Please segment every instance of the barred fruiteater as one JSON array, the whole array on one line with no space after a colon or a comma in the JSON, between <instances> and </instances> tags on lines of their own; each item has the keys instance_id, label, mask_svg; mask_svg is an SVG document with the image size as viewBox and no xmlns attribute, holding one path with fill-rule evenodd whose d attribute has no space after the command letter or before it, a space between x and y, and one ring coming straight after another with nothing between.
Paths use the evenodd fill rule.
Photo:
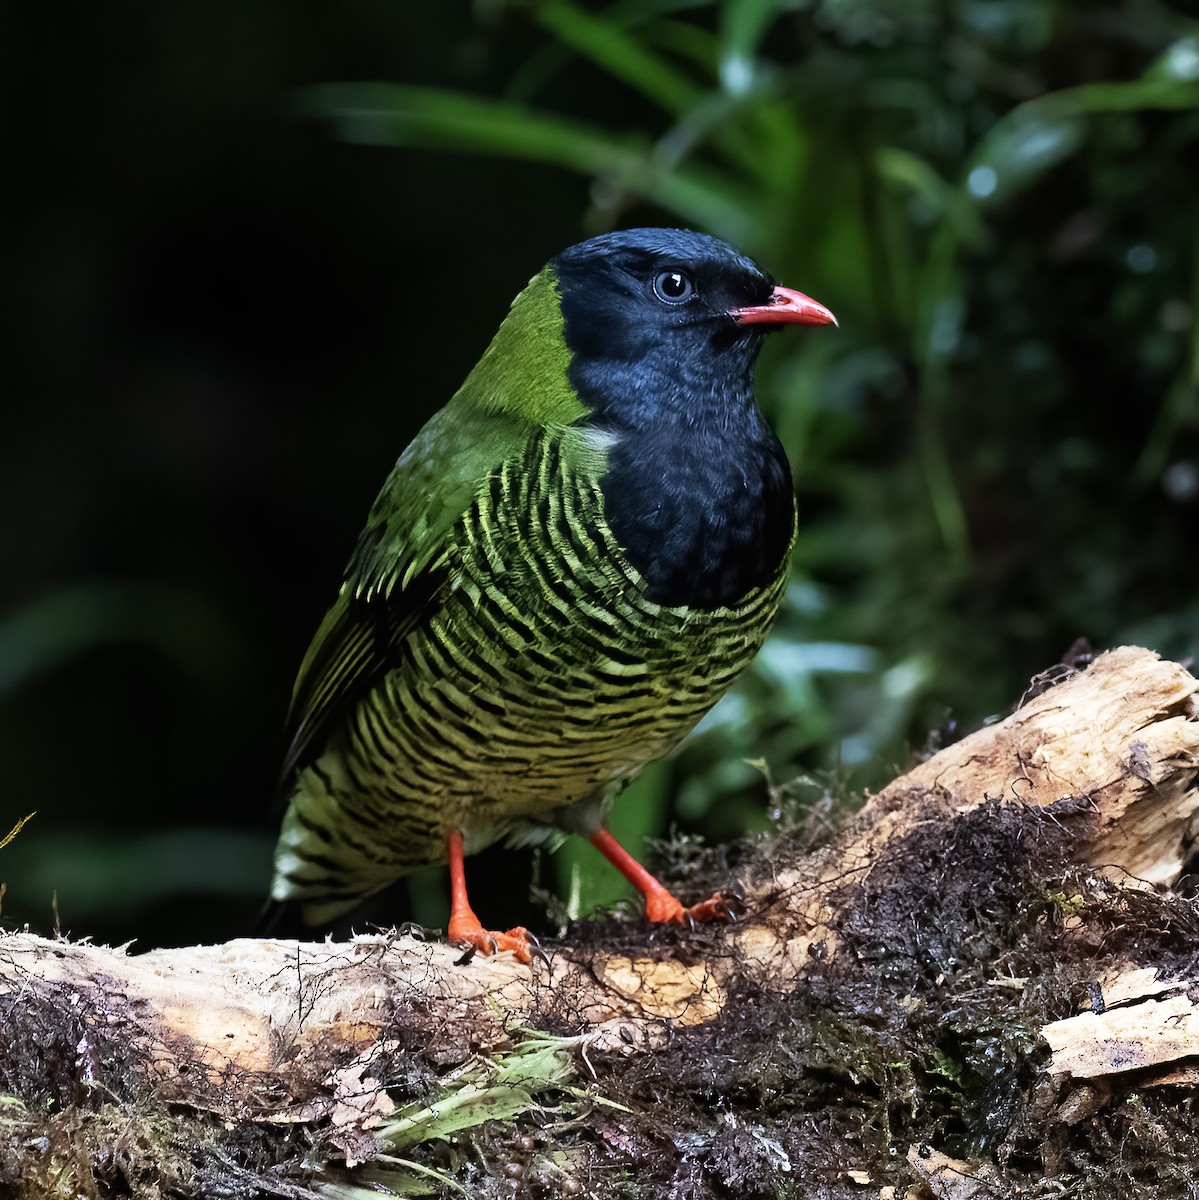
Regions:
<instances>
[{"instance_id":1,"label":"barred fruiteater","mask_svg":"<svg viewBox=\"0 0 1199 1200\"><path fill-rule=\"evenodd\" d=\"M624 850L604 827L611 799L644 765L673 749L759 650L785 587L797 515L785 452L754 404L753 371L763 333L782 326L836 323L826 307L773 281L746 257L712 237L671 229L634 229L593 238L563 251L529 282L463 386L404 451L373 506L337 599L317 631L294 685L284 783L289 801L276 852L272 897L301 903L307 922L326 922L418 866L449 861L451 875L450 940L488 952L509 949L528 962L531 946L524 928L497 933L483 927L467 902L462 858L504 838L526 841L583 834L643 893L651 922L706 920L722 912L719 896L687 909Z\"/></svg>"}]
</instances>

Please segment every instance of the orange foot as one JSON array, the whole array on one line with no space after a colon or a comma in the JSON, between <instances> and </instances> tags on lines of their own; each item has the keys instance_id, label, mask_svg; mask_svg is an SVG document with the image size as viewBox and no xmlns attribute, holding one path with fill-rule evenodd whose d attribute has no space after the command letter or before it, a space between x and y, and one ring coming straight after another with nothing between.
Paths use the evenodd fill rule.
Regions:
<instances>
[{"instance_id":1,"label":"orange foot","mask_svg":"<svg viewBox=\"0 0 1199 1200\"><path fill-rule=\"evenodd\" d=\"M740 898L734 894L717 893L710 900L685 908L668 889L630 855L616 840L608 830L602 828L589 837L592 843L634 886L645 898L647 920L651 922L692 926L718 919L736 921Z\"/></svg>"},{"instance_id":2,"label":"orange foot","mask_svg":"<svg viewBox=\"0 0 1199 1200\"><path fill-rule=\"evenodd\" d=\"M536 939L531 937L525 928L517 927L505 932L485 930L468 902L464 873L462 836L460 830L452 829L447 832L447 851L451 880L451 912L447 931L449 941L466 944L470 949L488 956L504 951L512 951L522 963L531 964L534 952L548 962Z\"/></svg>"},{"instance_id":3,"label":"orange foot","mask_svg":"<svg viewBox=\"0 0 1199 1200\"><path fill-rule=\"evenodd\" d=\"M491 931L483 928L472 912L469 916L452 916L448 928L448 941L455 943L464 944L488 957L501 951L512 951L520 961L527 964L532 963L533 947L530 936L524 927L517 927L505 932Z\"/></svg>"},{"instance_id":4,"label":"orange foot","mask_svg":"<svg viewBox=\"0 0 1199 1200\"><path fill-rule=\"evenodd\" d=\"M737 920L733 899L720 893L701 903L686 907L666 888L660 885L657 889L650 889L646 894L646 916L650 922L692 926L717 920Z\"/></svg>"}]
</instances>

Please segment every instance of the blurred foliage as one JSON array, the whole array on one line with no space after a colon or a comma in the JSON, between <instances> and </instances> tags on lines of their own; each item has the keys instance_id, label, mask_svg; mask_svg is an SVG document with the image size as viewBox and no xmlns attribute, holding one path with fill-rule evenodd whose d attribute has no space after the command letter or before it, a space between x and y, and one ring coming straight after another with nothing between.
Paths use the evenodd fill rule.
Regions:
<instances>
[{"instance_id":1,"label":"blurred foliage","mask_svg":"<svg viewBox=\"0 0 1199 1200\"><path fill-rule=\"evenodd\" d=\"M182 864L143 893L221 896L264 890L271 821L265 815L289 678L388 462L469 369L511 295L544 259L576 237L627 224L686 224L726 238L838 313L841 329L773 339L764 353L758 391L796 467L802 524L786 611L753 670L703 724L675 763L646 775L624 797L615 824L633 843L675 821L719 839L763 825L767 810L763 761L776 779L830 767L875 784L946 721L967 728L1006 706L1080 634L1103 646L1132 640L1184 659L1199 648L1199 21L1186 5L1139 0L644 0L589 5L553 0L426 7L255 3L233 21L184 4L169 16L138 10L159 59L132 79L179 120L159 157L145 140L100 139L140 186L99 249L63 216L84 172L59 180L56 209L28 172L27 227L58 217L24 265L32 286L15 319L41 366L30 378L58 396L11 477L30 482L29 462L48 464L31 551L4 594L14 615L0 629L2 703L13 812L73 813L83 831L115 813L102 860L134 873L139 854L174 855L154 825L172 821L217 838L207 890ZM127 409L112 387L73 423L60 397L105 376L71 368L97 301L72 303L81 282L61 267L69 250L138 263L137 353L119 364L140 400ZM124 549L97 555L114 522L88 526L78 515L122 473L136 481L115 511L136 526ZM615 893L587 847L564 850L558 867L575 910ZM37 885L78 861L65 840L37 853ZM102 109L119 131L145 110L140 92ZM52 736L69 747L52 767L17 753ZM110 686L134 654L137 685L123 701ZM261 876L243 868L248 823L261 849ZM197 216L196 180L222 179L202 195L222 219ZM27 134L43 159L57 143L45 126ZM180 97L197 78L207 82L206 107ZM422 885L413 901L422 919L437 919ZM66 451L54 438L66 419L79 435ZM108 748L126 774L96 771ZM439 313L468 288L449 328ZM53 44L64 73L82 61ZM95 413L123 412L118 435ZM106 42L100 61L116 64L124 50Z\"/></svg>"}]
</instances>

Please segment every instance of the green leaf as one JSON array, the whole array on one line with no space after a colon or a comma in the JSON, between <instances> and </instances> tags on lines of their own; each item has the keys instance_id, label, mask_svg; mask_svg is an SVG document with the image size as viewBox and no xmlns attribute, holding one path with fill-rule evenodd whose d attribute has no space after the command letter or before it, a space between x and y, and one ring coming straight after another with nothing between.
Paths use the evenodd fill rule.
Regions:
<instances>
[{"instance_id":1,"label":"green leaf","mask_svg":"<svg viewBox=\"0 0 1199 1200\"><path fill-rule=\"evenodd\" d=\"M757 68L756 62L759 46L768 29L782 10L797 7L787 0L728 0L720 8L720 78L723 86L730 94L739 95L749 92L754 85Z\"/></svg>"},{"instance_id":2,"label":"green leaf","mask_svg":"<svg viewBox=\"0 0 1199 1200\"><path fill-rule=\"evenodd\" d=\"M531 109L519 104L476 97L457 91L376 83L328 84L303 91L299 103L310 114L334 121L341 136L350 141L381 145L416 146L497 155L547 163L588 175L603 177L609 185L657 204L691 224L715 230L736 241L752 220L752 206L741 192L715 173L664 163L655 148L643 135L620 135L568 118Z\"/></svg>"},{"instance_id":3,"label":"green leaf","mask_svg":"<svg viewBox=\"0 0 1199 1200\"><path fill-rule=\"evenodd\" d=\"M412 1104L401 1109L377 1130L378 1137L399 1151L427 1141L440 1139L490 1120L510 1120L538 1106L537 1096L547 1089L564 1087L575 1073L569 1040L540 1035L528 1038L511 1051L461 1075L444 1094L429 1104Z\"/></svg>"},{"instance_id":4,"label":"green leaf","mask_svg":"<svg viewBox=\"0 0 1199 1200\"><path fill-rule=\"evenodd\" d=\"M595 63L613 77L626 83L675 116L685 113L701 100L703 91L648 47L644 41L637 40L611 19L587 13L564 0L550 0L535 7L537 21L577 52Z\"/></svg>"},{"instance_id":5,"label":"green leaf","mask_svg":"<svg viewBox=\"0 0 1199 1200\"><path fill-rule=\"evenodd\" d=\"M1096 114L1145 111L1199 109L1199 78L1190 77L1189 53L1177 43L1140 80L1090 83L1053 92L1018 106L994 125L966 164L966 187L979 199L1004 198L1034 181L1046 170L1072 153L1082 142L1085 131L1082 118ZM1174 67L1162 66L1174 61Z\"/></svg>"},{"instance_id":6,"label":"green leaf","mask_svg":"<svg viewBox=\"0 0 1199 1200\"><path fill-rule=\"evenodd\" d=\"M985 234L975 205L969 203L958 187L940 175L929 162L910 152L890 145L879 149L875 157L875 165L880 176L890 182L906 188L917 194L930 210L948 221L959 240L969 244L979 244Z\"/></svg>"},{"instance_id":7,"label":"green leaf","mask_svg":"<svg viewBox=\"0 0 1199 1200\"><path fill-rule=\"evenodd\" d=\"M1032 183L1042 174L1074 152L1083 140L1084 128L1077 114L1064 107L1054 111L1054 106L1021 106L995 125L967 164L964 182L965 191L978 201L1003 200Z\"/></svg>"}]
</instances>

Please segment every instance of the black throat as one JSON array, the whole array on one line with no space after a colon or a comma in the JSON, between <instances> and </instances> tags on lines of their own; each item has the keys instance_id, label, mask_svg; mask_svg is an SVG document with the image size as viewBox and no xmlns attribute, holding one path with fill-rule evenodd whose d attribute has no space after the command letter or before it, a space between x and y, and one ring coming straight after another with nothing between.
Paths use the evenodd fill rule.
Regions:
<instances>
[{"instance_id":1,"label":"black throat","mask_svg":"<svg viewBox=\"0 0 1199 1200\"><path fill-rule=\"evenodd\" d=\"M770 583L781 569L794 533L795 501L789 465L782 447L751 397L756 342L740 354L733 350L718 383L705 356L667 372L648 369L644 361L624 364L576 358L570 375L596 426L616 435L600 485L606 519L630 564L644 577L649 600L669 606L706 610L737 605L754 589Z\"/></svg>"},{"instance_id":2,"label":"black throat","mask_svg":"<svg viewBox=\"0 0 1199 1200\"><path fill-rule=\"evenodd\" d=\"M788 464L782 447L753 407L744 416L718 431L669 425L623 433L610 453L609 468L601 483L607 520L630 563L644 577L649 598L658 603L706 610L735 606L750 592L775 578L790 547L795 521L795 500Z\"/></svg>"}]
</instances>

